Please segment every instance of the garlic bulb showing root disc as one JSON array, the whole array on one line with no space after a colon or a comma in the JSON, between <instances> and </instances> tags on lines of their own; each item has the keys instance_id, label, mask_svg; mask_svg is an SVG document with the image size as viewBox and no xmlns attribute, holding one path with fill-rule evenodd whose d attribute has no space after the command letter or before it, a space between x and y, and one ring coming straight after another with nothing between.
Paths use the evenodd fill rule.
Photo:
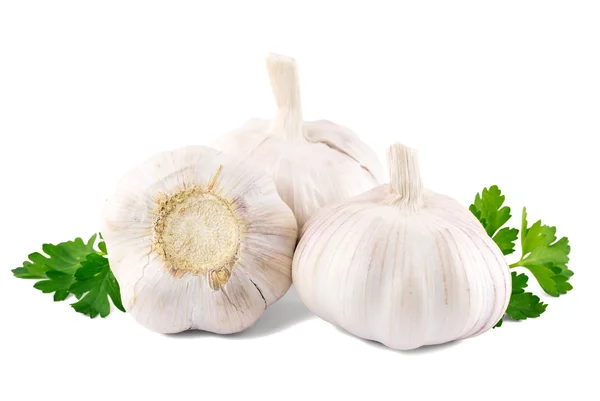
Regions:
<instances>
[{"instance_id":1,"label":"garlic bulb showing root disc","mask_svg":"<svg viewBox=\"0 0 600 401\"><path fill-rule=\"evenodd\" d=\"M300 297L309 309L322 318L360 337L378 341L392 348L404 350L475 336L489 330L503 315L511 295L511 283L509 269L501 252L474 216L453 199L422 188L415 152L400 145L393 145L388 152L391 182L344 202L324 208L308 221L294 256L293 281Z\"/></svg>"},{"instance_id":2,"label":"garlic bulb showing root disc","mask_svg":"<svg viewBox=\"0 0 600 401\"><path fill-rule=\"evenodd\" d=\"M275 119L270 122L263 120L251 120L238 130L225 135L217 140L213 145L217 149L244 157L249 157L272 175L279 194L295 214L300 229L313 212L327 204L343 200L372 188L382 182L382 169L376 154L351 131L346 128L327 121L304 122L302 116L296 62L290 58L278 55L269 55L266 60L267 68L278 109Z\"/></svg>"},{"instance_id":3,"label":"garlic bulb showing root disc","mask_svg":"<svg viewBox=\"0 0 600 401\"><path fill-rule=\"evenodd\" d=\"M126 175L105 207L102 232L107 245L111 267L120 284L123 304L139 323L157 332L172 333L192 329L198 329L219 333L234 333L249 327L262 315L266 308L286 293L291 284L291 261L297 238L297 225L292 212L280 198L270 177L247 163L236 161L209 147L188 147L157 155Z\"/></svg>"}]
</instances>

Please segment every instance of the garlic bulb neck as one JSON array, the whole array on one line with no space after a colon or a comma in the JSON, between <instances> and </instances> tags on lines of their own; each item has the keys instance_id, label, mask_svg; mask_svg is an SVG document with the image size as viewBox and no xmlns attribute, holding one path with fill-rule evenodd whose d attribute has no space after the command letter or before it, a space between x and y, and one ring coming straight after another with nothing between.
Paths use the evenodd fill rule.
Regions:
<instances>
[{"instance_id":1,"label":"garlic bulb neck","mask_svg":"<svg viewBox=\"0 0 600 401\"><path fill-rule=\"evenodd\" d=\"M392 144L387 151L387 155L390 178L390 191L394 196L392 202L393 205L397 205L401 207L409 207L418 210L423 204L423 188L418 161L418 155L415 150L400 144Z\"/></svg>"},{"instance_id":2,"label":"garlic bulb neck","mask_svg":"<svg viewBox=\"0 0 600 401\"><path fill-rule=\"evenodd\" d=\"M287 140L294 143L305 142L304 133L304 126L302 114L298 75L296 61L292 58L275 54L269 54L266 59L266 65L272 88L278 109L277 114L273 121L269 130L270 134L281 136Z\"/></svg>"}]
</instances>

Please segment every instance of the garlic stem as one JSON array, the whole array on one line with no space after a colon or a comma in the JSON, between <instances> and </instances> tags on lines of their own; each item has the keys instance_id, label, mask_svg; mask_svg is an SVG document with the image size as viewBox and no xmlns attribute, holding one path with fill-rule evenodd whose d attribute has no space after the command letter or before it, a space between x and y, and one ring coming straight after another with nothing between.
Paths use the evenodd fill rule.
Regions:
<instances>
[{"instance_id":1,"label":"garlic stem","mask_svg":"<svg viewBox=\"0 0 600 401\"><path fill-rule=\"evenodd\" d=\"M269 54L266 59L266 65L272 88L278 109L277 115L273 121L269 131L274 134L283 136L286 139L293 142L304 142L303 122L300 95L298 75L296 61L292 58L276 54Z\"/></svg>"},{"instance_id":2,"label":"garlic stem","mask_svg":"<svg viewBox=\"0 0 600 401\"><path fill-rule=\"evenodd\" d=\"M407 205L417 209L423 204L422 191L423 187L418 162L418 154L415 150L397 143L390 146L387 150L387 155L390 178L390 191L397 196L391 203L397 205Z\"/></svg>"}]
</instances>

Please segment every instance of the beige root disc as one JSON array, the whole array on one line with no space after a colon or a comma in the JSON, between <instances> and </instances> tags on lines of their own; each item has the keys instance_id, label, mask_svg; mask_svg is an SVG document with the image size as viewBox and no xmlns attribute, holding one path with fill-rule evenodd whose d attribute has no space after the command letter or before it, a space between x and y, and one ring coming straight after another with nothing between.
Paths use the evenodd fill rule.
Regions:
<instances>
[{"instance_id":1,"label":"beige root disc","mask_svg":"<svg viewBox=\"0 0 600 401\"><path fill-rule=\"evenodd\" d=\"M242 230L242 222L236 214L228 201L212 193L205 188L194 187L163 196L158 201L158 206L155 212L156 218L154 229L153 244L156 251L164 260L169 273L176 277L181 277L185 272L197 275L208 274L211 287L217 289L228 280L231 274L231 268L237 259L240 246L240 234Z\"/></svg>"}]
</instances>

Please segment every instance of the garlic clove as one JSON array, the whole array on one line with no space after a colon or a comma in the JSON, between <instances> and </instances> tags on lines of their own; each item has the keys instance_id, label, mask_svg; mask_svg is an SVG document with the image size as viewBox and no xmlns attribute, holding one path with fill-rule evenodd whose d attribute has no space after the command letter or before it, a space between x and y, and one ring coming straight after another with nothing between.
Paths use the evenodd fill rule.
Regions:
<instances>
[{"instance_id":1,"label":"garlic clove","mask_svg":"<svg viewBox=\"0 0 600 401\"><path fill-rule=\"evenodd\" d=\"M186 275L179 277L175 277L165 272L164 263L157 255L151 254L147 263L143 269L143 273L139 279L133 286L133 296L127 302L131 305L127 311L135 318L137 322L155 331L162 333L176 333L190 329L194 324L192 317L195 303L191 302L198 291L197 287L200 283L196 276ZM123 281L115 273L118 281Z\"/></svg>"},{"instance_id":2,"label":"garlic clove","mask_svg":"<svg viewBox=\"0 0 600 401\"><path fill-rule=\"evenodd\" d=\"M390 184L380 186L349 200L327 206L315 214L306 224L293 260L293 279L299 296L309 309L322 318L360 337L375 340L395 349L411 349L430 344L437 344L481 334L491 328L502 316L508 304L511 291L510 272L501 252L472 214L453 199L423 188L419 172L416 152L401 145L393 145L389 150Z\"/></svg>"},{"instance_id":3,"label":"garlic clove","mask_svg":"<svg viewBox=\"0 0 600 401\"><path fill-rule=\"evenodd\" d=\"M321 143L346 155L360 164L361 167L370 173L374 180L380 182L384 180L381 164L377 156L370 147L363 142L359 140L356 134L348 128L326 120L305 122L305 137L309 142L316 143Z\"/></svg>"},{"instance_id":4,"label":"garlic clove","mask_svg":"<svg viewBox=\"0 0 600 401\"><path fill-rule=\"evenodd\" d=\"M239 129L221 137L212 145L216 148L243 157L248 157L272 175L279 194L294 213L300 229L306 220L318 209L327 204L354 196L378 184L382 178L381 166L375 153L349 129L324 120L311 122L303 122L297 67L294 59L284 56L272 54L267 57L266 64L278 110L274 119L270 122L262 120L252 120Z\"/></svg>"},{"instance_id":5,"label":"garlic clove","mask_svg":"<svg viewBox=\"0 0 600 401\"><path fill-rule=\"evenodd\" d=\"M234 269L229 282L231 284L214 293L199 290L196 302L196 308L193 313L194 318L197 328L217 333L224 334L240 331L253 325L264 312L268 304L262 296L262 292L249 276L243 273L238 269ZM228 322L227 326L222 325L223 320Z\"/></svg>"},{"instance_id":6,"label":"garlic clove","mask_svg":"<svg viewBox=\"0 0 600 401\"><path fill-rule=\"evenodd\" d=\"M267 307L284 295L291 284L291 261L297 237L297 224L291 211L277 194L273 180L252 165L207 147L187 147L155 156L138 168L128 173L120 182L115 193L107 202L104 213L102 231L108 248L111 267L120 285L124 305L139 323L157 332L172 333L190 329L199 329L222 333L240 332L254 323Z\"/></svg>"}]
</instances>

